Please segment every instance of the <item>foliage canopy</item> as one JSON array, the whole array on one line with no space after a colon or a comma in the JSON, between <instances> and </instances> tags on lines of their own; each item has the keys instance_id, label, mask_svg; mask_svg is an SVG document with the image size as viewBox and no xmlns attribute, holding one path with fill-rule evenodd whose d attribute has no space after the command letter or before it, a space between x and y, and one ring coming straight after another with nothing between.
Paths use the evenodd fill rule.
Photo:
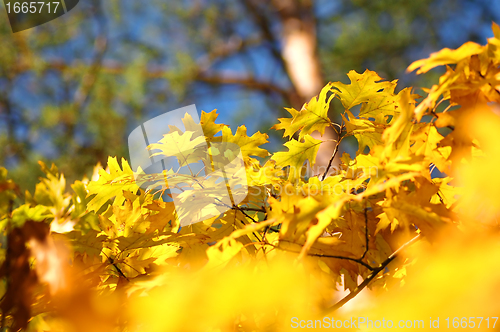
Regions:
<instances>
[{"instance_id":1,"label":"foliage canopy","mask_svg":"<svg viewBox=\"0 0 500 332\"><path fill-rule=\"evenodd\" d=\"M141 187L127 161L109 157L107 169L97 166L92 180L75 181L67 192L65 179L55 166L40 164L46 176L37 184L34 193L20 193L15 183L8 179L6 169L0 169L0 220L4 234L1 252L2 301L2 324L13 329L43 330L108 331L115 329L138 331L164 331L287 330L292 317L318 319L337 310L339 316L358 310L341 308L368 286L379 296L370 300L375 304L363 313L372 317L427 318L432 315L489 316L498 312L498 305L489 289L498 286L500 261L498 226L500 177L495 176L500 155L497 140L500 130L498 111L500 79L500 28L493 23L494 37L484 46L469 42L456 50L445 49L409 66L420 73L445 64L447 70L422 98L407 87L396 94L396 81L385 81L372 71L347 73L351 83L330 83L300 110L287 109L291 117L282 119L272 128L284 131L287 151L270 154L260 146L267 142L267 135L259 132L249 136L244 125L234 130L216 122L217 112L201 113L207 144L229 142L241 146L249 192L246 199L219 215L181 228L174 205L160 189ZM314 130L323 131L330 126L339 136L332 160L344 138L354 136L359 146L354 157L344 152L339 166L331 164L318 174L308 174L307 162L313 166L320 141L310 136ZM161 141L149 147L157 153L175 155L172 142L193 155L179 157L181 165L197 154L194 133L171 128ZM344 108L340 125L327 117L331 99L339 98ZM193 209L203 210L206 200L192 200L189 192L178 195ZM351 292L344 299L334 302L339 287ZM455 301L446 307L444 298L452 293ZM188 115L183 120L188 129L191 119ZM468 283L476 288L461 287Z\"/></svg>"}]
</instances>

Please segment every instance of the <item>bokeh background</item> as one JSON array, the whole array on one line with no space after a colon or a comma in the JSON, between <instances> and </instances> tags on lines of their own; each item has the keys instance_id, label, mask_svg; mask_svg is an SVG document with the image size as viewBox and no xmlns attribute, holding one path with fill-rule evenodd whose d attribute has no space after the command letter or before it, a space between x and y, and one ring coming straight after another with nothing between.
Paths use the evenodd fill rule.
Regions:
<instances>
[{"instance_id":1,"label":"bokeh background","mask_svg":"<svg viewBox=\"0 0 500 332\"><path fill-rule=\"evenodd\" d=\"M128 158L127 135L139 124L160 114L195 103L199 111L219 110L219 121L234 127L245 123L250 133L258 130L271 134L267 150L277 151L281 142L280 133L269 130L278 117L287 116L284 107L300 108L329 81L347 81L347 71L372 69L385 79L400 79L399 88L429 86L441 74L439 70L420 76L404 72L410 63L444 47L455 48L469 40L484 44L491 35L491 21L500 22L500 1L492 0L243 0L144 1L125 0L80 0L78 9L53 22L13 35L4 8L0 8L0 164L7 168L11 177L25 189L32 189L41 173L37 161L55 162L71 183L75 179L90 175L97 162L105 163L108 155ZM332 106L332 117L341 110Z\"/></svg>"}]
</instances>

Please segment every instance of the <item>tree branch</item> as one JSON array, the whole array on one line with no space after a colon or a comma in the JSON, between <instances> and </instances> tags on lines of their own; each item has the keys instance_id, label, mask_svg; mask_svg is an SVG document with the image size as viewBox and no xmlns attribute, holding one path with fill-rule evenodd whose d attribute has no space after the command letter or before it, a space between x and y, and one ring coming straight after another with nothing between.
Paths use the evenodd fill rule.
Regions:
<instances>
[{"instance_id":1,"label":"tree branch","mask_svg":"<svg viewBox=\"0 0 500 332\"><path fill-rule=\"evenodd\" d=\"M298 107L302 105L304 96L301 96L291 78L290 72L285 59L282 53L278 46L280 41L276 38L275 33L271 30L272 22L259 7L254 0L241 0L246 9L253 19L254 22L260 30L264 39L268 41L269 45L269 49L272 55L276 60L290 81L293 87L292 91L288 94L287 99L291 102L294 107Z\"/></svg>"},{"instance_id":2,"label":"tree branch","mask_svg":"<svg viewBox=\"0 0 500 332\"><path fill-rule=\"evenodd\" d=\"M269 92L269 91L278 93L286 99L290 99L293 92L282 89L278 86L270 82L261 82L249 77L232 77L224 75L208 75L202 74L197 77L198 81L214 84L241 85L255 90L259 90Z\"/></svg>"},{"instance_id":3,"label":"tree branch","mask_svg":"<svg viewBox=\"0 0 500 332\"><path fill-rule=\"evenodd\" d=\"M306 255L314 257L331 258L345 260L347 260L355 262L363 266L369 270L373 271L377 268L375 268L364 262L361 259L344 256L335 255L321 254L308 253ZM300 252L291 250L284 249L270 243L265 243L279 250L285 251L288 252L300 254ZM290 241L282 240L282 242L288 242Z\"/></svg>"},{"instance_id":4,"label":"tree branch","mask_svg":"<svg viewBox=\"0 0 500 332\"><path fill-rule=\"evenodd\" d=\"M265 212L264 213L267 211L263 208L259 208L243 207L239 207L239 209L246 211Z\"/></svg>"},{"instance_id":5,"label":"tree branch","mask_svg":"<svg viewBox=\"0 0 500 332\"><path fill-rule=\"evenodd\" d=\"M323 315L327 315L337 310L344 305L362 291L372 280L392 262L402 250L409 246L418 240L422 236L419 234L404 244L389 256L379 267L375 268L367 278L363 280L361 284L357 286L355 290L351 292L346 296L334 305L328 308L323 311Z\"/></svg>"},{"instance_id":6,"label":"tree branch","mask_svg":"<svg viewBox=\"0 0 500 332\"><path fill-rule=\"evenodd\" d=\"M349 257L332 255L318 254L307 253L308 256L320 257L327 258L332 258L344 260L349 260L357 263L363 266L369 270L372 271L376 270L377 269L364 262L360 259L352 258ZM301 252L296 252L299 253Z\"/></svg>"},{"instance_id":7,"label":"tree branch","mask_svg":"<svg viewBox=\"0 0 500 332\"><path fill-rule=\"evenodd\" d=\"M369 250L369 241L368 226L368 222L367 209L366 206L364 210L365 224L365 250L360 260L363 260Z\"/></svg>"}]
</instances>

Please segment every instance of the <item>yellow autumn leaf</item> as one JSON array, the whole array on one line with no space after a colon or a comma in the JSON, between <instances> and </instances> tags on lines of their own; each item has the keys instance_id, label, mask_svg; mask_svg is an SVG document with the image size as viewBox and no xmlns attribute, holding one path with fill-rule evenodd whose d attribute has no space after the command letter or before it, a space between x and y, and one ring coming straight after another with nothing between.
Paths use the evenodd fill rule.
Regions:
<instances>
[{"instance_id":1,"label":"yellow autumn leaf","mask_svg":"<svg viewBox=\"0 0 500 332\"><path fill-rule=\"evenodd\" d=\"M135 193L139 190L139 186L135 183L134 173L125 159L122 159L122 163L123 171L120 167L115 156L108 159L108 172L101 168L99 171L99 180L90 182L88 186L88 197L93 196L87 207L88 211L98 211L111 199L115 197L114 204L120 206L125 200L124 191Z\"/></svg>"},{"instance_id":2,"label":"yellow autumn leaf","mask_svg":"<svg viewBox=\"0 0 500 332\"><path fill-rule=\"evenodd\" d=\"M484 51L484 47L476 43L472 42L467 42L454 51L448 48L444 48L438 52L432 53L430 57L426 59L418 60L414 62L407 68L407 72L411 72L418 68L417 74L425 73L430 70L438 66L450 64L455 64L462 60L467 58L473 55L478 54Z\"/></svg>"},{"instance_id":3,"label":"yellow autumn leaf","mask_svg":"<svg viewBox=\"0 0 500 332\"><path fill-rule=\"evenodd\" d=\"M227 125L221 124L216 124L215 121L217 119L218 115L214 109L213 111L208 113L203 111L202 110L200 122L203 132L207 140L211 139Z\"/></svg>"},{"instance_id":4,"label":"yellow autumn leaf","mask_svg":"<svg viewBox=\"0 0 500 332\"><path fill-rule=\"evenodd\" d=\"M499 177L495 176L500 162L500 149L497 142L500 138L500 119L498 115L488 111L484 111L478 114L470 115L467 119L472 135L478 139L479 145L485 156L476 157L471 160L471 162L462 164L456 174L464 188L462 199L464 200L461 209L464 215L469 221L482 223L486 224L497 225L497 217L500 210L500 204L498 198L500 195L500 182Z\"/></svg>"},{"instance_id":5,"label":"yellow autumn leaf","mask_svg":"<svg viewBox=\"0 0 500 332\"><path fill-rule=\"evenodd\" d=\"M337 96L341 101L346 110L347 110L358 104L365 103L372 101L376 105L377 103L373 99L383 95L391 95L393 92L397 81L390 82L381 80L383 79L374 71L366 70L362 75L353 70L352 70L347 74L352 84L344 84L340 82L332 83L331 86L337 90L331 89L334 91L338 90ZM369 110L365 109L365 113L369 113ZM379 100L377 101L382 103L384 102Z\"/></svg>"},{"instance_id":6,"label":"yellow autumn leaf","mask_svg":"<svg viewBox=\"0 0 500 332\"><path fill-rule=\"evenodd\" d=\"M357 154L362 154L367 146L371 150L375 146L383 144L382 135L384 131L387 127L387 125L379 124L373 122L367 119L359 119L354 116L350 111L346 111L345 116L343 113L342 117L345 123L346 130L347 134L352 135L357 139L358 143L358 149Z\"/></svg>"},{"instance_id":7,"label":"yellow autumn leaf","mask_svg":"<svg viewBox=\"0 0 500 332\"><path fill-rule=\"evenodd\" d=\"M251 136L247 136L247 129L244 125L237 128L235 136L233 135L231 129L228 127L222 127L222 141L236 144L241 150L242 154L244 158L251 156L255 156L264 157L268 156L269 154L266 150L259 147L259 146L267 143L268 135L259 132L255 133Z\"/></svg>"},{"instance_id":8,"label":"yellow autumn leaf","mask_svg":"<svg viewBox=\"0 0 500 332\"><path fill-rule=\"evenodd\" d=\"M175 156L177 159L180 166L185 166L196 162L202 158L207 158L207 144L205 139L203 136L193 137L196 132L188 131L184 132L174 131L164 135L162 139L157 143L150 144L148 147L149 150L158 150L161 152L156 152L151 155L151 157L160 156L171 157Z\"/></svg>"},{"instance_id":9,"label":"yellow autumn leaf","mask_svg":"<svg viewBox=\"0 0 500 332\"><path fill-rule=\"evenodd\" d=\"M271 158L276 161L276 165L282 167L290 166L289 173L289 178L291 182L301 177L302 168L306 160L308 160L311 166L314 166L315 161L319 146L323 141L315 139L312 136L306 135L303 142L298 141L294 139L284 144L290 151L284 152L277 152Z\"/></svg>"},{"instance_id":10,"label":"yellow autumn leaf","mask_svg":"<svg viewBox=\"0 0 500 332\"><path fill-rule=\"evenodd\" d=\"M336 93L332 93L328 98L327 96L331 91L331 84L327 84L321 91L319 95L314 97L307 103L303 106L300 112L298 112L294 109L286 109L292 115L292 119L288 118L280 118L280 124L274 125L271 129L279 130L284 129L284 137L290 137L300 130L299 139L300 140L306 135L318 131L322 136L324 133L326 128L332 124L328 116L331 101L334 97Z\"/></svg>"}]
</instances>

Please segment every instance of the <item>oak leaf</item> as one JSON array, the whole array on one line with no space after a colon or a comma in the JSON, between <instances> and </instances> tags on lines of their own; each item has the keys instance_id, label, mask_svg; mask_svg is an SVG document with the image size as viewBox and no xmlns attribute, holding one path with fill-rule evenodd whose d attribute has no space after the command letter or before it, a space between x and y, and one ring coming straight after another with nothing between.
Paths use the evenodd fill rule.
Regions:
<instances>
[{"instance_id":1,"label":"oak leaf","mask_svg":"<svg viewBox=\"0 0 500 332\"><path fill-rule=\"evenodd\" d=\"M290 181L297 180L301 176L302 168L306 160L309 160L311 167L314 165L319 146L323 141L315 139L312 136L306 135L303 142L293 139L283 144L290 150L286 152L277 152L271 158L276 161L276 165L282 167L290 166L289 175Z\"/></svg>"}]
</instances>

